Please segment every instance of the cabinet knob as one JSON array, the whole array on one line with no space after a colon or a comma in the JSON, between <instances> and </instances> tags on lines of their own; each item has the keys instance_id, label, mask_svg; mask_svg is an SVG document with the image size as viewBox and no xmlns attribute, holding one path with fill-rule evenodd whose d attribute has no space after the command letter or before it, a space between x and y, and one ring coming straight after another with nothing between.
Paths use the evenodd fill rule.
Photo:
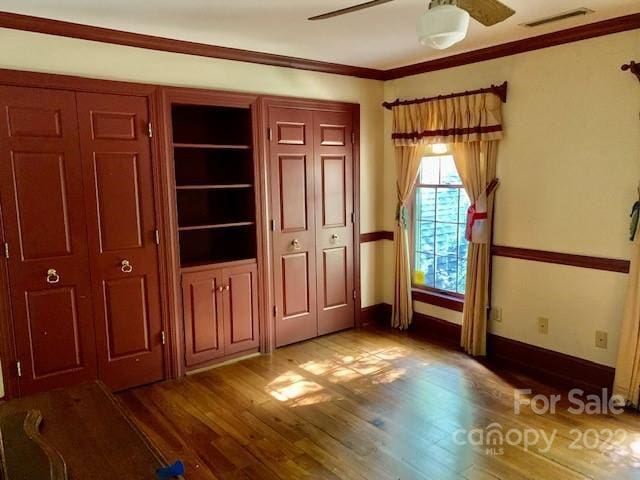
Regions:
<instances>
[{"instance_id":1,"label":"cabinet knob","mask_svg":"<svg viewBox=\"0 0 640 480\"><path fill-rule=\"evenodd\" d=\"M226 291L228 291L230 287L228 284L226 285L222 288Z\"/></svg>"},{"instance_id":2,"label":"cabinet knob","mask_svg":"<svg viewBox=\"0 0 640 480\"><path fill-rule=\"evenodd\" d=\"M224 286L219 286L215 289L220 293L224 290Z\"/></svg>"}]
</instances>

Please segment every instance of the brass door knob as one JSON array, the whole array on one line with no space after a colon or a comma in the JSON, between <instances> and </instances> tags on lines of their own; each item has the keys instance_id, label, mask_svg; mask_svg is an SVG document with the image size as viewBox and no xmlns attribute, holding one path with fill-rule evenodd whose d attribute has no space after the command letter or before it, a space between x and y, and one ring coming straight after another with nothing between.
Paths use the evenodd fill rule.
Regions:
<instances>
[{"instance_id":1,"label":"brass door knob","mask_svg":"<svg viewBox=\"0 0 640 480\"><path fill-rule=\"evenodd\" d=\"M57 269L48 269L47 272L46 278L46 282L50 284L55 284L59 283L60 279L60 277L56 270Z\"/></svg>"},{"instance_id":2,"label":"brass door knob","mask_svg":"<svg viewBox=\"0 0 640 480\"><path fill-rule=\"evenodd\" d=\"M336 234L332 234L330 238L331 242L334 243L339 239L339 235Z\"/></svg>"},{"instance_id":3,"label":"brass door knob","mask_svg":"<svg viewBox=\"0 0 640 480\"><path fill-rule=\"evenodd\" d=\"M130 261L125 259L126 260L122 260L121 265L121 271L125 273L131 273L133 269L132 265L131 265Z\"/></svg>"},{"instance_id":4,"label":"brass door knob","mask_svg":"<svg viewBox=\"0 0 640 480\"><path fill-rule=\"evenodd\" d=\"M301 248L301 247L300 243L298 239L294 239L291 243L292 248L295 250L300 250Z\"/></svg>"}]
</instances>

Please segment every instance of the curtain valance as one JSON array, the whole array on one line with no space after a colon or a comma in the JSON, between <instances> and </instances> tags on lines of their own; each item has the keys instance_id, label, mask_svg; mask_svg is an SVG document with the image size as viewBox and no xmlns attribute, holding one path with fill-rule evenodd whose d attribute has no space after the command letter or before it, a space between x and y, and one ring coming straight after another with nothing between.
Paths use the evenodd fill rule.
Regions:
<instances>
[{"instance_id":1,"label":"curtain valance","mask_svg":"<svg viewBox=\"0 0 640 480\"><path fill-rule=\"evenodd\" d=\"M503 137L502 118L502 104L506 99L507 82L501 85L475 91L431 98L387 103L383 106L392 109L393 119L392 138L396 146L409 146L421 144L450 143L462 143L482 141L499 140Z\"/></svg>"}]
</instances>

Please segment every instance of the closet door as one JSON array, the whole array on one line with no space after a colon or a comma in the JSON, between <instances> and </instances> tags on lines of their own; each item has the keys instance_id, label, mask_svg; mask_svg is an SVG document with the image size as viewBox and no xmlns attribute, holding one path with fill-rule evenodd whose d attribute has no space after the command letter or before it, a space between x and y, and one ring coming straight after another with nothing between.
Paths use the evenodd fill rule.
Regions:
<instances>
[{"instance_id":1,"label":"closet door","mask_svg":"<svg viewBox=\"0 0 640 480\"><path fill-rule=\"evenodd\" d=\"M322 335L354 326L354 315L353 228L353 171L352 114L348 112L329 112L315 111L313 116L315 183L315 210L318 334Z\"/></svg>"},{"instance_id":2,"label":"closet door","mask_svg":"<svg viewBox=\"0 0 640 480\"><path fill-rule=\"evenodd\" d=\"M271 133L269 158L272 208L274 293L276 306L275 327L276 347L317 336L315 245L313 131L312 111L269 107L269 126Z\"/></svg>"},{"instance_id":3,"label":"closet door","mask_svg":"<svg viewBox=\"0 0 640 480\"><path fill-rule=\"evenodd\" d=\"M96 321L99 378L115 390L162 380L164 376L161 315L158 276L158 256L155 234L156 225L150 143L148 135L149 109L146 97L100 94L78 93L77 98L85 192L94 309Z\"/></svg>"},{"instance_id":4,"label":"closet door","mask_svg":"<svg viewBox=\"0 0 640 480\"><path fill-rule=\"evenodd\" d=\"M87 251L82 172L78 144L78 131L75 96L72 92L0 86L0 197L9 256L8 261L12 308L17 356L21 368L20 393L24 395L94 379L96 375L95 345ZM13 366L3 366L8 371L15 371Z\"/></svg>"}]
</instances>

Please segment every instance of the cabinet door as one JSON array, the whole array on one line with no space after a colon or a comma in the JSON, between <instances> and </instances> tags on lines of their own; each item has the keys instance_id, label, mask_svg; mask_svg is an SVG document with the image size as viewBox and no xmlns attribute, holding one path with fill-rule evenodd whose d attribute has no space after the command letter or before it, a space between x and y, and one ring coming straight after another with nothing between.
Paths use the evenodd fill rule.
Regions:
<instances>
[{"instance_id":1,"label":"cabinet door","mask_svg":"<svg viewBox=\"0 0 640 480\"><path fill-rule=\"evenodd\" d=\"M317 111L313 114L315 181L315 213L318 334L322 335L354 326L355 319L354 315L353 228L352 216L353 208L353 146L352 141L353 121L351 112L323 112Z\"/></svg>"},{"instance_id":2,"label":"cabinet door","mask_svg":"<svg viewBox=\"0 0 640 480\"><path fill-rule=\"evenodd\" d=\"M155 238L156 226L151 149L148 134L149 110L147 98L138 96L77 93L77 100L87 216L87 225L98 353L98 377L113 389L118 390L164 379L164 355L162 343L162 327L158 271L158 253Z\"/></svg>"},{"instance_id":3,"label":"cabinet door","mask_svg":"<svg viewBox=\"0 0 640 480\"><path fill-rule=\"evenodd\" d=\"M187 367L192 366L216 359L224 355L224 343L221 300L222 296L223 279L221 270L211 270L203 272L189 273L183 275L183 308L185 351L185 360Z\"/></svg>"},{"instance_id":4,"label":"cabinet door","mask_svg":"<svg viewBox=\"0 0 640 480\"><path fill-rule=\"evenodd\" d=\"M259 335L258 308L257 277L257 268L254 264L228 268L224 270L223 300L225 343L225 354L232 354L258 347Z\"/></svg>"},{"instance_id":5,"label":"cabinet door","mask_svg":"<svg viewBox=\"0 0 640 480\"><path fill-rule=\"evenodd\" d=\"M316 296L314 190L313 141L312 112L299 109L269 108L269 127L272 132L269 157L271 185L273 233L273 267L274 299L277 310L275 318L275 331L276 347L318 336Z\"/></svg>"},{"instance_id":6,"label":"cabinet door","mask_svg":"<svg viewBox=\"0 0 640 480\"><path fill-rule=\"evenodd\" d=\"M8 264L17 357L21 364L20 393L24 395L94 379L96 375L96 355L89 275L82 173L78 143L78 130L75 95L71 92L0 86L0 193L6 240L9 246ZM5 372L16 372L13 366L5 366Z\"/></svg>"}]
</instances>

